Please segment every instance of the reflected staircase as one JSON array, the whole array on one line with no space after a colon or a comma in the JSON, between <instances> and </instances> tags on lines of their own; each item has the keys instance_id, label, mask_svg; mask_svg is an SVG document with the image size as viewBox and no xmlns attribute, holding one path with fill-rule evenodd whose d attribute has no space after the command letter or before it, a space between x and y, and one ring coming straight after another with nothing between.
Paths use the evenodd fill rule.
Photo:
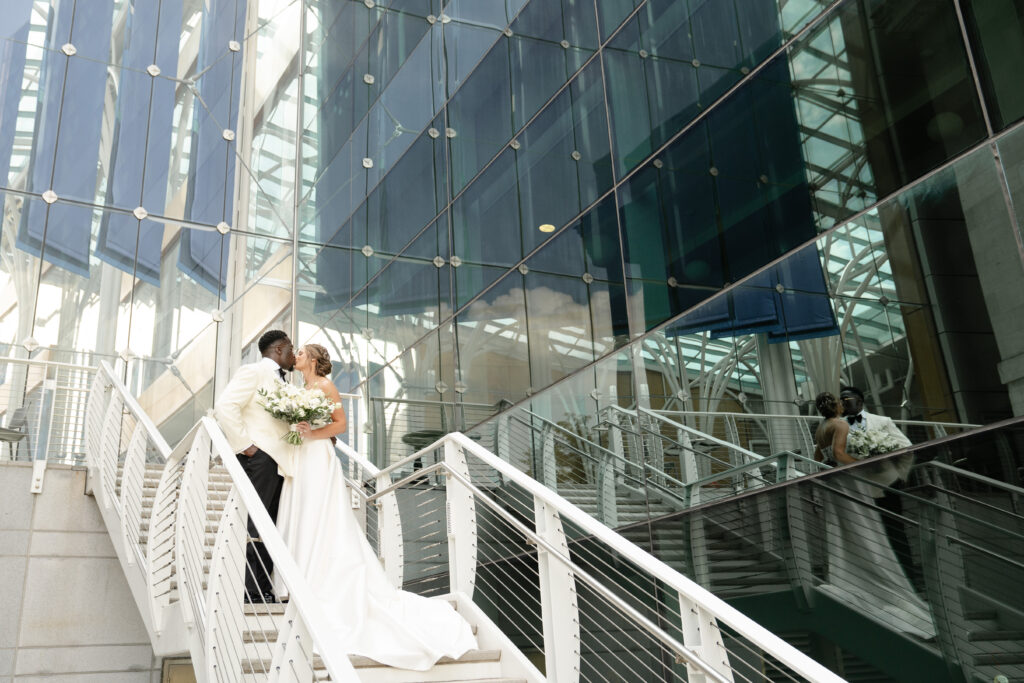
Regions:
<instances>
[{"instance_id":1,"label":"reflected staircase","mask_svg":"<svg viewBox=\"0 0 1024 683\"><path fill-rule=\"evenodd\" d=\"M729 415L723 430L710 435L684 423L686 415L614 409L599 423L571 416L556 422L522 409L500 416L480 438L592 515L723 599L786 634L791 644L836 667L850 680L899 680L899 667L869 652L888 641L903 643L906 661L915 661L936 680L981 682L1024 680L1024 572L1024 489L975 474L969 458L949 456L958 443L970 442L972 425L901 421L899 426L914 438L918 461L911 483L886 492L900 507L882 512L888 526L905 527L911 545L900 549L900 562L933 613L940 632L935 639L912 637L875 618L858 603L818 589L828 581L824 507L826 498L846 495L827 468L809 458L810 418L778 416L781 426L759 416ZM990 450L1011 474L1021 461L1005 438ZM799 448L772 452L770 434L783 434ZM856 626L849 635L814 622L825 618ZM833 645L816 643L815 629L828 634ZM761 438L759 452L749 450L755 428ZM774 614L802 612L803 619L776 619ZM992 463L974 462L973 466L991 469ZM872 503L864 513L879 515Z\"/></svg>"}]
</instances>

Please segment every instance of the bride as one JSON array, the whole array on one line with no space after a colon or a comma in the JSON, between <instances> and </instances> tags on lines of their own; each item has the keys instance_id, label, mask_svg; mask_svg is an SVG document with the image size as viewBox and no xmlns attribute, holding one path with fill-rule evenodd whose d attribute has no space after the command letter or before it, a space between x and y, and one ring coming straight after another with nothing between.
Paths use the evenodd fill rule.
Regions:
<instances>
[{"instance_id":1,"label":"bride","mask_svg":"<svg viewBox=\"0 0 1024 683\"><path fill-rule=\"evenodd\" d=\"M818 587L849 606L860 609L898 631L911 634L926 640L934 638L936 633L928 606L917 594L904 572L889 541L881 515L871 495L874 486L864 478L861 468L817 480L823 484L827 555L827 583ZM815 459L842 465L853 463L858 460L846 453L846 444L850 426L842 417L839 401L833 394L825 392L816 396L816 406L823 419L815 434Z\"/></svg>"},{"instance_id":2,"label":"bride","mask_svg":"<svg viewBox=\"0 0 1024 683\"><path fill-rule=\"evenodd\" d=\"M276 524L327 617L331 641L348 654L366 656L380 663L405 669L426 670L442 657L457 658L478 646L470 626L446 601L425 598L393 587L359 526L350 505L351 498L330 439L346 429L346 415L340 406L332 416L333 423L313 430L307 422L298 426L304 442L297 450L293 477L285 478ZM339 392L328 378L332 366L325 347L309 343L296 354L295 369L301 371L307 388L321 389L333 402L340 402ZM275 592L280 597L287 593L287 588L276 578Z\"/></svg>"}]
</instances>

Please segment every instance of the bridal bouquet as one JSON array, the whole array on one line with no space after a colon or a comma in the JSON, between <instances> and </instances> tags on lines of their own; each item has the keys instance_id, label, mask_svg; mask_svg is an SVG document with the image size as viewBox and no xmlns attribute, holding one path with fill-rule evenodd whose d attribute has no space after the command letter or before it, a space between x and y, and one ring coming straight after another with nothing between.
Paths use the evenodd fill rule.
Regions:
<instances>
[{"instance_id":1,"label":"bridal bouquet","mask_svg":"<svg viewBox=\"0 0 1024 683\"><path fill-rule=\"evenodd\" d=\"M879 429L867 429L863 430L851 430L847 438L846 450L847 454L857 459L861 459L871 456L885 454L899 449L905 445L897 436L887 431Z\"/></svg>"},{"instance_id":2,"label":"bridal bouquet","mask_svg":"<svg viewBox=\"0 0 1024 683\"><path fill-rule=\"evenodd\" d=\"M340 406L333 402L319 389L301 389L289 384L283 382L275 384L272 389L262 388L258 390L258 403L274 417L290 423L291 428L282 438L292 445L302 445L303 439L297 430L297 423L307 422L315 428L331 423L331 414Z\"/></svg>"}]
</instances>

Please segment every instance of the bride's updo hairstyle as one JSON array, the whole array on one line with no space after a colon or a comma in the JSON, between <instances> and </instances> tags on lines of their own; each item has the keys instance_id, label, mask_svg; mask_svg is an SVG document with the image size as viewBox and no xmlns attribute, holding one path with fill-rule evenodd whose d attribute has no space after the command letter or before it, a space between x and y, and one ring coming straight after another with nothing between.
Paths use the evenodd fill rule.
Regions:
<instances>
[{"instance_id":1,"label":"bride's updo hairstyle","mask_svg":"<svg viewBox=\"0 0 1024 683\"><path fill-rule=\"evenodd\" d=\"M828 392L822 392L816 397L815 402L816 409L823 417L828 418L834 417L839 414L839 403L837 398L832 394Z\"/></svg>"},{"instance_id":2,"label":"bride's updo hairstyle","mask_svg":"<svg viewBox=\"0 0 1024 683\"><path fill-rule=\"evenodd\" d=\"M307 344L304 348L314 365L314 370L316 375L326 377L330 375L332 368L332 364L329 358L329 354L326 348L318 344Z\"/></svg>"}]
</instances>

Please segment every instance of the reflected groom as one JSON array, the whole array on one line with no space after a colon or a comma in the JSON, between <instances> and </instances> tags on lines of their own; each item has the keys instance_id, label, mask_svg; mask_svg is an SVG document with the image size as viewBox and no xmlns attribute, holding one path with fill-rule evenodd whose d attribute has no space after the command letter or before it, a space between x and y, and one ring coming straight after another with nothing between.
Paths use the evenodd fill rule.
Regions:
<instances>
[{"instance_id":1,"label":"reflected groom","mask_svg":"<svg viewBox=\"0 0 1024 683\"><path fill-rule=\"evenodd\" d=\"M276 521L283 481L275 455L282 457L285 443L281 438L288 426L271 416L256 400L258 390L284 380L286 371L291 371L295 363L293 346L287 334L280 330L269 330L257 341L262 360L241 366L223 391L214 408L216 418L243 468L272 519ZM250 602L275 602L271 578L273 562L262 542L254 541L246 546L246 599ZM259 535L250 517L248 524L248 535L254 539Z\"/></svg>"}]
</instances>

